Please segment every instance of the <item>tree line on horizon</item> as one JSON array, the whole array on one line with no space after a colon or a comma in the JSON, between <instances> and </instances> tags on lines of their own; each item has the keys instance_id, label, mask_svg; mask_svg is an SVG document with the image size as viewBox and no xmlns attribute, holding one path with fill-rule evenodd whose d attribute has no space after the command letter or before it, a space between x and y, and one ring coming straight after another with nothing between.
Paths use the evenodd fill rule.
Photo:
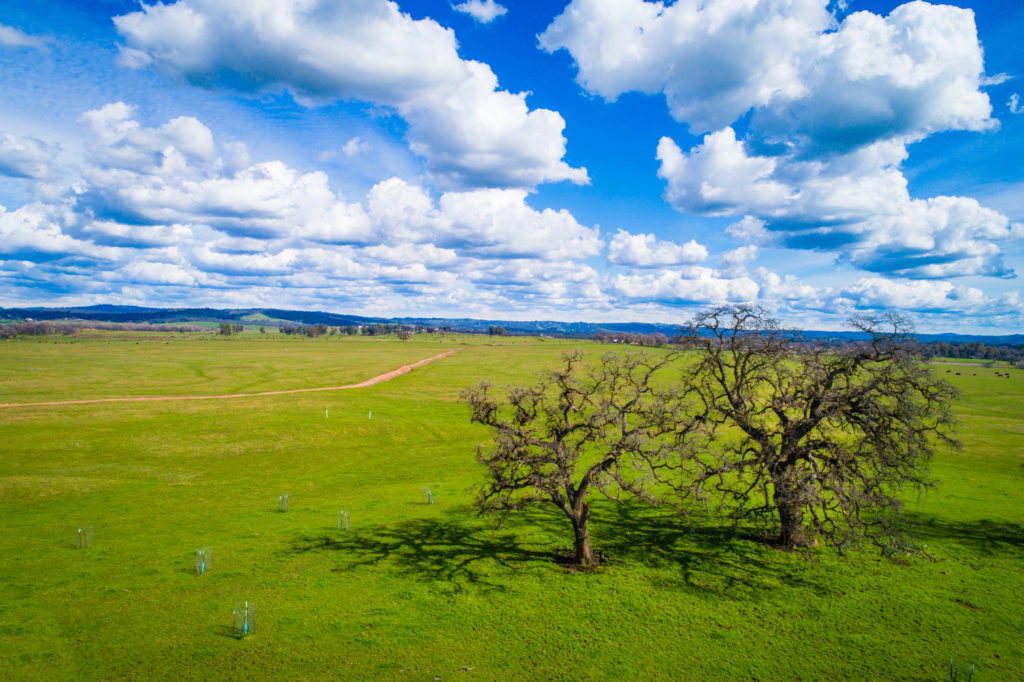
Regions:
<instances>
[{"instance_id":1,"label":"tree line on horizon","mask_svg":"<svg viewBox=\"0 0 1024 682\"><path fill-rule=\"evenodd\" d=\"M20 336L73 335L83 329L118 331L190 333L212 331L208 328L191 324L116 322L88 320L26 320L0 321L0 340L12 339ZM1024 344L998 344L975 341L921 341L929 358L974 359L1008 363L1024 369ZM385 323L334 326L318 323L314 324L280 324L277 328L279 333L314 338L325 335L360 335L375 336L396 335L403 339L417 333L454 331L451 326L431 327L417 324ZM600 331L588 336L601 344L622 344L656 348L680 342L680 335L672 337L660 332L643 333ZM217 329L220 334L228 336L244 331L245 325L232 322L220 322ZM503 326L490 324L486 330L468 330L464 333L487 334L491 336L503 336L511 333ZM850 342L842 339L805 338L804 343L834 346ZM261 331L266 332L266 326L260 326Z\"/></svg>"},{"instance_id":2,"label":"tree line on horizon","mask_svg":"<svg viewBox=\"0 0 1024 682\"><path fill-rule=\"evenodd\" d=\"M194 325L177 324L122 323L87 321L46 321L26 320L0 323L0 340L12 339L21 336L36 336L57 335L72 336L82 329L89 329L107 331L162 332L184 333L210 331L206 328Z\"/></svg>"}]
</instances>

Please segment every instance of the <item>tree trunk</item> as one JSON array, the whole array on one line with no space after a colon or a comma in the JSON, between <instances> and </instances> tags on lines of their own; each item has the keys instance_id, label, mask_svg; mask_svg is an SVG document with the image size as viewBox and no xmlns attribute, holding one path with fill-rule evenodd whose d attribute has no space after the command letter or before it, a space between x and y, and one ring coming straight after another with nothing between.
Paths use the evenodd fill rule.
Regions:
<instances>
[{"instance_id":1,"label":"tree trunk","mask_svg":"<svg viewBox=\"0 0 1024 682\"><path fill-rule=\"evenodd\" d=\"M795 492L783 484L776 483L773 498L780 517L780 530L778 542L782 547L793 548L810 546L805 533L803 519L803 510L800 505Z\"/></svg>"},{"instance_id":2,"label":"tree trunk","mask_svg":"<svg viewBox=\"0 0 1024 682\"><path fill-rule=\"evenodd\" d=\"M569 514L575 537L575 554L574 558L577 563L584 566L594 566L599 563L592 549L588 524L590 516L590 510L588 505L584 503L579 509L573 509Z\"/></svg>"}]
</instances>

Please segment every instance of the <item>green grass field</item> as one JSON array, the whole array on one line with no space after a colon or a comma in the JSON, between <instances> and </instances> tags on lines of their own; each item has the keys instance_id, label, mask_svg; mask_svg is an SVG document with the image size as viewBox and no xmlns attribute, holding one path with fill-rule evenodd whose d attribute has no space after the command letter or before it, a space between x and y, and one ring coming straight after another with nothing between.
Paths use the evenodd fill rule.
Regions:
<instances>
[{"instance_id":1,"label":"green grass field","mask_svg":"<svg viewBox=\"0 0 1024 682\"><path fill-rule=\"evenodd\" d=\"M344 337L298 338L249 333L225 339L207 334L106 333L74 338L24 339L0 343L0 403L147 395L201 395L343 385L449 350L462 352L372 388L215 401L130 403L0 408L0 667L10 679L644 679L865 679L944 680L951 657L964 668L977 664L974 680L1016 680L1024 671L1024 370L937 365L937 373L959 386L962 452L941 452L932 466L940 485L907 504L928 554L899 565L867 552L842 558L824 550L808 555L770 550L751 533L730 533L714 518L688 526L667 511L597 502L593 527L595 547L611 556L610 564L592 573L570 572L552 561L572 540L559 512L534 511L495 531L492 520L477 518L469 506L480 475L473 449L489 437L458 400L460 390L486 377L499 384L526 381L569 349L595 344L555 340L417 336L408 341ZM241 640L232 636L232 607L245 599L256 606L257 633ZM211 547L211 567L202 577L193 572L195 549ZM93 527L93 547L75 549L77 526ZM337 511L349 510L352 530L337 530ZM277 512L278 494L289 494L289 512ZM424 504L422 487L430 486L437 504Z\"/></svg>"}]
</instances>

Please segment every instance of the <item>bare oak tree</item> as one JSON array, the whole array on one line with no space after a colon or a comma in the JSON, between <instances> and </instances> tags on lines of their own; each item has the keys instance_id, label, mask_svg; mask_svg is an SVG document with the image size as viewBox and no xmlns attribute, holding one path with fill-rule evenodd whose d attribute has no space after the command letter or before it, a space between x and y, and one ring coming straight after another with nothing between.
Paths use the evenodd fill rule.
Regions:
<instances>
[{"instance_id":1,"label":"bare oak tree","mask_svg":"<svg viewBox=\"0 0 1024 682\"><path fill-rule=\"evenodd\" d=\"M560 368L544 374L534 386L507 388L502 396L485 382L463 394L471 409L471 420L491 427L496 431L491 445L478 447L477 460L486 467L487 478L476 501L481 512L500 513L503 521L508 514L535 504L553 504L567 516L574 534L574 562L585 566L601 563L592 546L589 527L591 510L588 498L596 490L611 498L637 497L653 501L651 487L657 473L671 468L670 456L675 450L675 436L683 427L682 401L674 389L657 387L657 375L676 355L669 351L654 355L611 353L588 365L580 352L564 356Z\"/></svg>"},{"instance_id":2,"label":"bare oak tree","mask_svg":"<svg viewBox=\"0 0 1024 682\"><path fill-rule=\"evenodd\" d=\"M870 541L888 553L908 548L898 495L904 489L928 485L927 466L936 444L956 444L949 434L954 421L948 408L955 389L933 376L905 318L892 314L850 320L866 340L825 346L786 331L762 309L750 307L722 307L697 316L679 341L698 352L695 365L680 378L686 393L700 403L692 419L704 426L701 448L689 443L690 492L708 495L740 516L759 515L777 523L779 545L792 548L814 544L819 538L841 549L852 543Z\"/></svg>"}]
</instances>

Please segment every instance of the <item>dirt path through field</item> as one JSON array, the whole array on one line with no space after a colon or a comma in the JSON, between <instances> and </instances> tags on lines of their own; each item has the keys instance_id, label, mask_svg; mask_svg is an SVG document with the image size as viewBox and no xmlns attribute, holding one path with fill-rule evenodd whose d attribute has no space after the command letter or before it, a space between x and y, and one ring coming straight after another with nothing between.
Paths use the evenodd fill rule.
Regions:
<instances>
[{"instance_id":1,"label":"dirt path through field","mask_svg":"<svg viewBox=\"0 0 1024 682\"><path fill-rule=\"evenodd\" d=\"M202 396L146 396L90 399L23 403L0 403L0 408L11 407L50 406L118 402L176 401L189 400L212 400L290 394L298 393L341 390L367 387L390 380L407 373L414 369L447 357L460 351L451 350L390 371L368 379L358 383L340 386L245 393Z\"/></svg>"}]
</instances>

